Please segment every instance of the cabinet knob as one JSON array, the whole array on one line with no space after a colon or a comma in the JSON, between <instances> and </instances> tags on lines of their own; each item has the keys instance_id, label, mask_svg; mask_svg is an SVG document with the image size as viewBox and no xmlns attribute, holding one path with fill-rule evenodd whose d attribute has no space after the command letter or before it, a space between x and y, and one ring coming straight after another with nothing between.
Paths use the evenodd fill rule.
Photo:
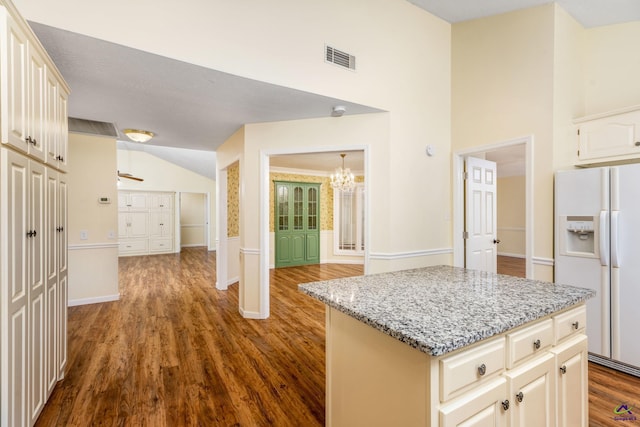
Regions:
<instances>
[{"instance_id":1,"label":"cabinet knob","mask_svg":"<svg viewBox=\"0 0 640 427\"><path fill-rule=\"evenodd\" d=\"M501 241L500 239L494 239L493 242L494 244L498 244L502 242Z\"/></svg>"},{"instance_id":2,"label":"cabinet knob","mask_svg":"<svg viewBox=\"0 0 640 427\"><path fill-rule=\"evenodd\" d=\"M561 374L566 374L567 370L567 369L566 365L562 365L559 369L560 369Z\"/></svg>"},{"instance_id":3,"label":"cabinet knob","mask_svg":"<svg viewBox=\"0 0 640 427\"><path fill-rule=\"evenodd\" d=\"M486 373L486 366L485 364L481 364L477 369L478 369L478 373L480 376L484 376Z\"/></svg>"},{"instance_id":4,"label":"cabinet knob","mask_svg":"<svg viewBox=\"0 0 640 427\"><path fill-rule=\"evenodd\" d=\"M541 341L538 339L537 340L533 342L533 346L535 350L536 350L540 349L541 345Z\"/></svg>"},{"instance_id":5,"label":"cabinet knob","mask_svg":"<svg viewBox=\"0 0 640 427\"><path fill-rule=\"evenodd\" d=\"M516 394L516 398L518 402L522 402L524 398L524 394L520 391L520 392Z\"/></svg>"},{"instance_id":6,"label":"cabinet knob","mask_svg":"<svg viewBox=\"0 0 640 427\"><path fill-rule=\"evenodd\" d=\"M640 146L640 141L636 141L635 144L635 146Z\"/></svg>"},{"instance_id":7,"label":"cabinet knob","mask_svg":"<svg viewBox=\"0 0 640 427\"><path fill-rule=\"evenodd\" d=\"M578 328L579 330L579 322L577 321L573 323L572 324L573 329L577 330Z\"/></svg>"},{"instance_id":8,"label":"cabinet knob","mask_svg":"<svg viewBox=\"0 0 640 427\"><path fill-rule=\"evenodd\" d=\"M505 411L509 409L510 405L510 404L509 400L506 400L502 401L502 406Z\"/></svg>"}]
</instances>

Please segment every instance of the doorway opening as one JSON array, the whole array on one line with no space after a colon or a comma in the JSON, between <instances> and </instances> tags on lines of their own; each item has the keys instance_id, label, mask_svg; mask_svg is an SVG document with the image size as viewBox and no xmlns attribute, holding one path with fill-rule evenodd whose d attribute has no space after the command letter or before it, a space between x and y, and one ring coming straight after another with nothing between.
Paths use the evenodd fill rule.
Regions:
<instances>
[{"instance_id":1,"label":"doorway opening","mask_svg":"<svg viewBox=\"0 0 640 427\"><path fill-rule=\"evenodd\" d=\"M180 247L209 247L209 232L208 213L209 209L208 194L204 193L180 192L179 198Z\"/></svg>"},{"instance_id":2,"label":"doorway opening","mask_svg":"<svg viewBox=\"0 0 640 427\"><path fill-rule=\"evenodd\" d=\"M497 167L498 181L505 173L512 175L518 173L524 177L524 206L517 206L524 211L524 230L519 227L501 227L498 223L498 231L505 233L524 233L524 254L509 253L509 255L524 256L526 277L533 278L533 234L533 135L526 137L467 149L456 152L453 157L453 207L454 215L453 232L454 266L466 267L465 254L465 228L464 165L466 157L476 157L496 161ZM500 185L497 196L500 201ZM514 173L513 168L519 171Z\"/></svg>"}]
</instances>

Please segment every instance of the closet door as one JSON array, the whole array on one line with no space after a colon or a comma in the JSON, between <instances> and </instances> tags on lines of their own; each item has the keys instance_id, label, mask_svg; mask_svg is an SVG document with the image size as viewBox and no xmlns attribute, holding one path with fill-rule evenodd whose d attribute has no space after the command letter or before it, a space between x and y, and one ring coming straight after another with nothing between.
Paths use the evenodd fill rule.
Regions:
<instances>
[{"instance_id":1,"label":"closet door","mask_svg":"<svg viewBox=\"0 0 640 427\"><path fill-rule=\"evenodd\" d=\"M28 424L27 406L28 402L27 390L28 380L28 313L29 309L28 292L27 233L29 229L28 206L28 161L25 157L4 148L0 148L0 220L2 237L0 253L6 262L6 269L0 277L0 303L2 307L0 311L3 334L0 349L3 362L1 366L2 390L0 405L0 425L19 426Z\"/></svg>"},{"instance_id":2,"label":"closet door","mask_svg":"<svg viewBox=\"0 0 640 427\"><path fill-rule=\"evenodd\" d=\"M29 337L30 341L29 362L29 414L31 423L34 423L44 405L46 379L44 371L45 359L45 273L44 265L45 257L45 196L46 182L44 165L30 160L28 173L29 181L28 196L29 194L28 213L29 221L27 234L28 261L29 307Z\"/></svg>"},{"instance_id":3,"label":"closet door","mask_svg":"<svg viewBox=\"0 0 640 427\"><path fill-rule=\"evenodd\" d=\"M46 329L45 336L46 340L45 351L45 379L46 385L45 398L48 398L56 385L58 372L57 365L57 334L56 330L58 321L58 258L57 254L59 242L58 240L60 232L58 221L58 173L48 168L46 184L46 252L45 268L46 286L45 309Z\"/></svg>"},{"instance_id":4,"label":"closet door","mask_svg":"<svg viewBox=\"0 0 640 427\"><path fill-rule=\"evenodd\" d=\"M67 315L68 293L68 256L67 241L68 237L67 228L67 214L68 192L67 178L65 174L59 174L58 191L58 237L57 250L58 272L58 315L56 329L57 327L57 352L56 359L58 374L58 380L64 379L64 372L67 362Z\"/></svg>"}]
</instances>

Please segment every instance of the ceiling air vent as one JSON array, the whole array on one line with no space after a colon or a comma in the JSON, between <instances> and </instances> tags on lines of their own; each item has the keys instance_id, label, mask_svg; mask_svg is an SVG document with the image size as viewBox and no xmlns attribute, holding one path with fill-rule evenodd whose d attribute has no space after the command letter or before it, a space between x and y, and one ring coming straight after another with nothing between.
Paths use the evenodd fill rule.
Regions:
<instances>
[{"instance_id":1,"label":"ceiling air vent","mask_svg":"<svg viewBox=\"0 0 640 427\"><path fill-rule=\"evenodd\" d=\"M356 66L356 60L355 56L349 54L334 48L330 46L325 46L325 61L326 61L351 70L355 70Z\"/></svg>"},{"instance_id":2,"label":"ceiling air vent","mask_svg":"<svg viewBox=\"0 0 640 427\"><path fill-rule=\"evenodd\" d=\"M77 118L69 117L68 120L69 132L115 137L119 136L113 123L96 121Z\"/></svg>"}]
</instances>

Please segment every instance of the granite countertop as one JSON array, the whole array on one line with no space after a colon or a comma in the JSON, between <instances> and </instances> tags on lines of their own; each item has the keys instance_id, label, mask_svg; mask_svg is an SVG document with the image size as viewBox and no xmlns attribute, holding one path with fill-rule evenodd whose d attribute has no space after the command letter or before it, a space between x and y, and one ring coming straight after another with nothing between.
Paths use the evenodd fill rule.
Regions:
<instances>
[{"instance_id":1,"label":"granite countertop","mask_svg":"<svg viewBox=\"0 0 640 427\"><path fill-rule=\"evenodd\" d=\"M315 282L298 285L301 291L348 315L373 327L429 355L439 356L572 306L594 296L596 292L586 289L448 266L436 266L417 269Z\"/></svg>"}]
</instances>

